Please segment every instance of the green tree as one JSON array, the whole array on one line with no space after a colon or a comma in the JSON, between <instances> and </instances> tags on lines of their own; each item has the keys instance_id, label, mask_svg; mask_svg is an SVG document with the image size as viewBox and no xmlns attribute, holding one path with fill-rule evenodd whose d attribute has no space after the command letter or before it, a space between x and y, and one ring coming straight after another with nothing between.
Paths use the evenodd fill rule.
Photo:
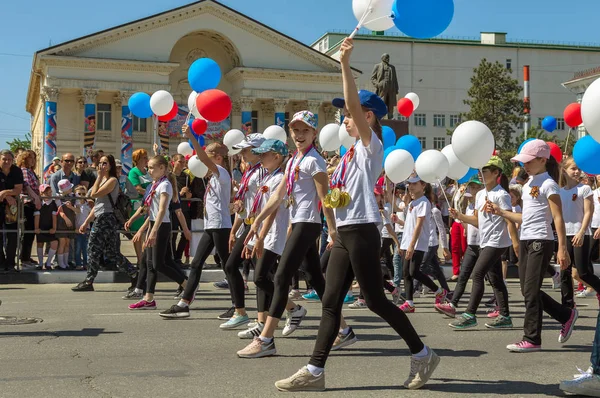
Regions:
<instances>
[{"instance_id":1,"label":"green tree","mask_svg":"<svg viewBox=\"0 0 600 398\"><path fill-rule=\"evenodd\" d=\"M10 141L7 141L9 148L12 152L16 152L17 148L31 149L31 135L29 132L25 134L24 139L16 138Z\"/></svg>"},{"instance_id":2,"label":"green tree","mask_svg":"<svg viewBox=\"0 0 600 398\"><path fill-rule=\"evenodd\" d=\"M523 99L521 95L522 89L517 80L511 77L511 71L497 61L493 63L489 62L484 58L474 71L471 81L472 86L468 91L468 98L462 101L469 106L471 110L460 115L462 121L476 120L485 124L490 128L494 135L498 149L507 149L514 146L512 138L523 119Z\"/></svg>"}]
</instances>

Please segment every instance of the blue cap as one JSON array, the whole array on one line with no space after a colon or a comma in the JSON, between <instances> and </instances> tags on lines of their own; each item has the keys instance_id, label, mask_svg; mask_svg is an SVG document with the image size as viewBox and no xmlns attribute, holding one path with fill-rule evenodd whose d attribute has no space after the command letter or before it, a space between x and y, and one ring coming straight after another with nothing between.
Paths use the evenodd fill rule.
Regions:
<instances>
[{"instance_id":1,"label":"blue cap","mask_svg":"<svg viewBox=\"0 0 600 398\"><path fill-rule=\"evenodd\" d=\"M378 119L382 119L388 112L387 106L380 96L378 96L374 93L367 90L360 90L358 93L361 106L370 110L375 114ZM345 99L341 98L336 98L332 100L332 105L338 108L345 108Z\"/></svg>"},{"instance_id":2,"label":"blue cap","mask_svg":"<svg viewBox=\"0 0 600 398\"><path fill-rule=\"evenodd\" d=\"M282 141L275 139L267 139L257 148L252 149L252 152L257 155L269 152L274 152L279 154L283 156L287 156L289 152L287 147Z\"/></svg>"}]
</instances>

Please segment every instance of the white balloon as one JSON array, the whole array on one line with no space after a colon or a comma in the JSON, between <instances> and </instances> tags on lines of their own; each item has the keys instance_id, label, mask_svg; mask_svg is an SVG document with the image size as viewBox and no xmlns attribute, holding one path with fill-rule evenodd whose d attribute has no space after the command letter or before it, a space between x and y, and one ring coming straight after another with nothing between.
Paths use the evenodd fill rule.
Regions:
<instances>
[{"instance_id":1,"label":"white balloon","mask_svg":"<svg viewBox=\"0 0 600 398\"><path fill-rule=\"evenodd\" d=\"M448 145L441 150L442 154L444 154L448 161L449 165L447 176L453 179L457 180L462 178L469 171L469 167L460 161L454 152L452 145Z\"/></svg>"},{"instance_id":2,"label":"white balloon","mask_svg":"<svg viewBox=\"0 0 600 398\"><path fill-rule=\"evenodd\" d=\"M489 160L493 154L495 147L494 137L490 129L484 124L478 121L467 121L460 124L453 133L451 141L453 150L460 161L470 167L478 169L484 166Z\"/></svg>"},{"instance_id":3,"label":"white balloon","mask_svg":"<svg viewBox=\"0 0 600 398\"><path fill-rule=\"evenodd\" d=\"M274 139L279 140L286 144L287 140L287 135L284 129L280 126L276 125L273 125L268 127L264 130L263 135L266 139Z\"/></svg>"},{"instance_id":4,"label":"white balloon","mask_svg":"<svg viewBox=\"0 0 600 398\"><path fill-rule=\"evenodd\" d=\"M404 97L407 98L413 103L413 107L414 107L413 111L417 110L418 106L419 106L420 102L419 96L415 93L414 92L410 92Z\"/></svg>"},{"instance_id":5,"label":"white balloon","mask_svg":"<svg viewBox=\"0 0 600 398\"><path fill-rule=\"evenodd\" d=\"M244 140L245 136L243 132L239 130L235 129L232 129L227 132L224 136L223 140L223 144L227 146L230 150L233 148L231 147L240 143Z\"/></svg>"},{"instance_id":6,"label":"white balloon","mask_svg":"<svg viewBox=\"0 0 600 398\"><path fill-rule=\"evenodd\" d=\"M338 134L339 139L341 144L341 146L343 146L348 150L353 146L356 141L356 138L350 136L346 130L346 125L342 123L339 127Z\"/></svg>"},{"instance_id":7,"label":"white balloon","mask_svg":"<svg viewBox=\"0 0 600 398\"><path fill-rule=\"evenodd\" d=\"M198 94L197 92L193 91L192 92L188 98L188 108L196 118L202 118L196 106L196 98Z\"/></svg>"},{"instance_id":8,"label":"white balloon","mask_svg":"<svg viewBox=\"0 0 600 398\"><path fill-rule=\"evenodd\" d=\"M600 111L599 113L600 105L600 79L597 79L587 88L583 96L581 104L581 113L584 125L587 131L596 141L600 141Z\"/></svg>"},{"instance_id":9,"label":"white balloon","mask_svg":"<svg viewBox=\"0 0 600 398\"><path fill-rule=\"evenodd\" d=\"M370 9L372 10L368 15L363 23L363 26L374 31L384 31L394 27L394 21L392 17L393 12L392 11L394 0L353 0L352 4L353 12L357 20L360 21L365 13Z\"/></svg>"},{"instance_id":10,"label":"white balloon","mask_svg":"<svg viewBox=\"0 0 600 398\"><path fill-rule=\"evenodd\" d=\"M179 144L177 148L177 153L186 156L191 156L193 153L193 149L187 141L184 141Z\"/></svg>"},{"instance_id":11,"label":"white balloon","mask_svg":"<svg viewBox=\"0 0 600 398\"><path fill-rule=\"evenodd\" d=\"M174 100L171 94L164 90L159 90L154 93L151 97L150 101L150 105L153 112L158 116L163 116L169 113L172 109L174 104Z\"/></svg>"},{"instance_id":12,"label":"white balloon","mask_svg":"<svg viewBox=\"0 0 600 398\"><path fill-rule=\"evenodd\" d=\"M396 149L388 154L385 161L384 167L386 175L393 183L400 183L408 178L414 170L415 164L413 157L409 152L403 149Z\"/></svg>"},{"instance_id":13,"label":"white balloon","mask_svg":"<svg viewBox=\"0 0 600 398\"><path fill-rule=\"evenodd\" d=\"M193 175L198 178L202 178L205 177L208 171L208 167L201 161L198 158L196 154L189 159L188 164L188 168Z\"/></svg>"},{"instance_id":14,"label":"white balloon","mask_svg":"<svg viewBox=\"0 0 600 398\"><path fill-rule=\"evenodd\" d=\"M447 158L440 151L434 150L427 150L420 154L415 163L415 169L418 176L424 181L430 183L438 182L446 177L449 169L449 164Z\"/></svg>"},{"instance_id":15,"label":"white balloon","mask_svg":"<svg viewBox=\"0 0 600 398\"><path fill-rule=\"evenodd\" d=\"M319 134L319 141L321 148L325 151L335 151L340 147L341 143L339 136L339 132L340 126L335 123L330 123L322 128Z\"/></svg>"}]
</instances>

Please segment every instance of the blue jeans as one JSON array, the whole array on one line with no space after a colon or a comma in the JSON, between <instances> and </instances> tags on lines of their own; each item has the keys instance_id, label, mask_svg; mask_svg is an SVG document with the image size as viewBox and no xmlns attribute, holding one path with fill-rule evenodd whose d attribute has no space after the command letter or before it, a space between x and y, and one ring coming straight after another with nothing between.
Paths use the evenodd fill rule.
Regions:
<instances>
[{"instance_id":1,"label":"blue jeans","mask_svg":"<svg viewBox=\"0 0 600 398\"><path fill-rule=\"evenodd\" d=\"M600 375L600 313L598 314L596 328L595 333L592 350L591 359L591 363L593 370L594 375Z\"/></svg>"},{"instance_id":2,"label":"blue jeans","mask_svg":"<svg viewBox=\"0 0 600 398\"><path fill-rule=\"evenodd\" d=\"M328 244L328 240L327 242L329 236L327 231L326 228L322 228L321 232L320 241L320 245L319 256L323 256L323 254L325 251Z\"/></svg>"},{"instance_id":3,"label":"blue jeans","mask_svg":"<svg viewBox=\"0 0 600 398\"><path fill-rule=\"evenodd\" d=\"M394 247L393 264L394 274L393 281L393 285L400 288L400 284L403 277L403 259L398 253L398 248ZM397 235L399 241L401 242L402 238L402 232L398 232Z\"/></svg>"},{"instance_id":4,"label":"blue jeans","mask_svg":"<svg viewBox=\"0 0 600 398\"><path fill-rule=\"evenodd\" d=\"M87 255L87 250L89 233L85 234L76 234L75 239L75 261L77 266L87 265L88 260Z\"/></svg>"}]
</instances>

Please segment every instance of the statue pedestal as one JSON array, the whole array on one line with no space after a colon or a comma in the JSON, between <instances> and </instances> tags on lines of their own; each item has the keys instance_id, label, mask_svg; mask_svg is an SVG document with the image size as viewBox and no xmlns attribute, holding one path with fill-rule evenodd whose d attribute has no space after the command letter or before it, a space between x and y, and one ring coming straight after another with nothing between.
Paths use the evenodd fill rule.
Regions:
<instances>
[{"instance_id":1,"label":"statue pedestal","mask_svg":"<svg viewBox=\"0 0 600 398\"><path fill-rule=\"evenodd\" d=\"M396 139L400 138L402 136L407 135L409 134L408 129L408 121L382 119L381 121L381 125L390 127L394 131L396 135Z\"/></svg>"}]
</instances>

